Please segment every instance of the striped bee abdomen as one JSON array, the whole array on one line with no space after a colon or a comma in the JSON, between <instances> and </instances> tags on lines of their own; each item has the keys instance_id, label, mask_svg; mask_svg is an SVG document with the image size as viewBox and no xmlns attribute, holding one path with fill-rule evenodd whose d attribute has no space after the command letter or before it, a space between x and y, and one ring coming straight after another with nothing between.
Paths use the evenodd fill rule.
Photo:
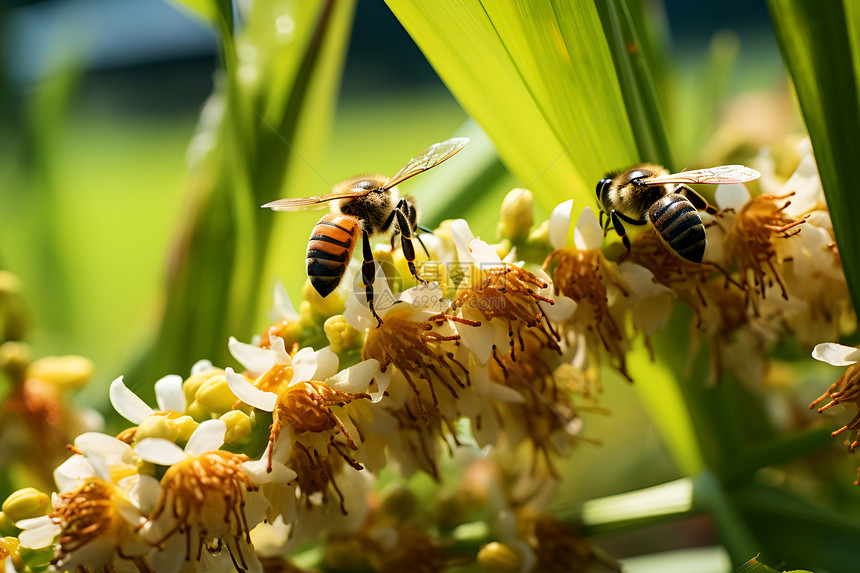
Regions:
<instances>
[{"instance_id":1,"label":"striped bee abdomen","mask_svg":"<svg viewBox=\"0 0 860 573\"><path fill-rule=\"evenodd\" d=\"M675 193L670 193L659 198L648 210L648 219L664 244L668 247L670 251L685 259L698 263L703 259L706 243L706 235L704 226L698 211L686 197Z\"/></svg>"},{"instance_id":2,"label":"striped bee abdomen","mask_svg":"<svg viewBox=\"0 0 860 573\"><path fill-rule=\"evenodd\" d=\"M307 273L312 285L322 297L327 296L338 286L345 272L353 251L359 232L359 224L357 219L345 215L330 213L321 218L313 230L309 241L306 259Z\"/></svg>"}]
</instances>

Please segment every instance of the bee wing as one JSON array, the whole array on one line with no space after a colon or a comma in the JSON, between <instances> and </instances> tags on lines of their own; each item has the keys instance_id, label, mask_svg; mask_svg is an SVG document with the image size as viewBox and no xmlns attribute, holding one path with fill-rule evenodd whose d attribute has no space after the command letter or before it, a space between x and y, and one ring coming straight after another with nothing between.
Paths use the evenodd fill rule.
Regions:
<instances>
[{"instance_id":1,"label":"bee wing","mask_svg":"<svg viewBox=\"0 0 860 573\"><path fill-rule=\"evenodd\" d=\"M287 198L274 201L265 204L260 207L265 208L269 208L276 211L298 211L320 209L325 207L327 202L338 199L342 199L362 197L371 191L363 188L359 190L350 190L318 196L298 198Z\"/></svg>"},{"instance_id":2,"label":"bee wing","mask_svg":"<svg viewBox=\"0 0 860 573\"><path fill-rule=\"evenodd\" d=\"M751 181L760 177L760 173L754 169L741 165L727 165L660 176L644 178L639 181L647 185L657 185L674 183L689 184L707 184L740 183Z\"/></svg>"},{"instance_id":3,"label":"bee wing","mask_svg":"<svg viewBox=\"0 0 860 573\"><path fill-rule=\"evenodd\" d=\"M384 188L388 189L420 173L436 166L460 151L469 142L469 138L453 138L430 146L419 155L411 160L393 176L389 178L383 186Z\"/></svg>"}]
</instances>

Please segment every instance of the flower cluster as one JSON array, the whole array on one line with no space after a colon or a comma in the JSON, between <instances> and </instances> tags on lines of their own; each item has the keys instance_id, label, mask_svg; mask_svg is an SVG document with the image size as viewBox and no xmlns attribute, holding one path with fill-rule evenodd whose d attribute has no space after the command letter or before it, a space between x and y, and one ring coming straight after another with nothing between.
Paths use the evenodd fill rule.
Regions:
<instances>
[{"instance_id":1,"label":"flower cluster","mask_svg":"<svg viewBox=\"0 0 860 573\"><path fill-rule=\"evenodd\" d=\"M398 571L420 559L422 571L439 571L453 562L444 540L419 527L410 493L372 494L372 480L387 467L406 478L421 472L440 482L451 459L468 467L460 510L439 517L438 532L465 523L466 506L483 515L492 530L476 559L486 566L525 571L537 566L558 566L573 551L584 564L594 561L616 567L569 529L505 490L516 479L505 475L505 455L531 459L524 488L534 500L560 476L554 462L582 441L583 412L594 407L600 393L600 364L607 364L630 382L636 378L626 359L638 336L647 340L666 325L676 300L692 309L694 339L706 339L712 355L712 383L727 369L746 382L760 381L765 357L780 330L788 329L804 344L842 333L854 323L851 308L810 285L810 274L834 292L846 290L811 152L807 152L793 177L752 197L743 185L718 187L715 196L721 212L708 218L705 263L691 263L670 252L650 228L635 236L629 253L615 252L591 207L582 209L572 229L573 201L559 204L545 224L534 228L531 192L515 188L504 201L497 245L477 238L465 220L448 221L421 237L423 247L414 263L420 278L413 287L399 277L413 275L403 252L384 246L374 249L374 315L367 306L360 268L352 265L339 289L324 299L307 287L298 312L278 285L270 325L250 343L229 339L228 348L241 367L217 367L205 359L195 364L187 378L169 374L155 383L156 406L148 405L117 378L110 387L111 404L131 425L115 437L82 428L70 447L73 454L54 470L55 495L22 489L4 503L3 553L11 567L76 571L281 571L291 550L310 540L326 539L328 560L336 567L348 562L382 571ZM851 368L827 394L832 403L856 402L856 374ZM35 362L19 371L21 383L52 378ZM857 417L843 429L860 430Z\"/></svg>"}]
</instances>

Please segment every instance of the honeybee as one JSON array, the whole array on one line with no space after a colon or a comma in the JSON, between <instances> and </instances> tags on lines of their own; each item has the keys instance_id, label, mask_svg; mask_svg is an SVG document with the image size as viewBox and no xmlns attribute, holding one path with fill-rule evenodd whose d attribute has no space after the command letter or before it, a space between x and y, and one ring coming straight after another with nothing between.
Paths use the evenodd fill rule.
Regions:
<instances>
[{"instance_id":1,"label":"honeybee","mask_svg":"<svg viewBox=\"0 0 860 573\"><path fill-rule=\"evenodd\" d=\"M362 277L368 305L379 326L383 324L374 307L373 287L375 271L369 237L392 231L392 246L397 235L401 236L401 247L412 276L422 283L427 282L418 277L414 263L415 254L411 239L418 230L416 207L408 197L400 198L396 185L441 163L460 151L469 142L469 138L453 138L433 145L411 160L390 179L378 174L360 175L341 182L332 188L332 193L313 197L280 199L261 206L278 211L295 211L322 208L330 204L331 212L321 218L311 233L306 258L307 273L312 285L322 297L329 295L341 282L360 232L363 239Z\"/></svg>"},{"instance_id":2,"label":"honeybee","mask_svg":"<svg viewBox=\"0 0 860 573\"><path fill-rule=\"evenodd\" d=\"M600 222L605 232L612 226L621 238L627 253L632 249L624 224L643 226L650 223L661 241L669 251L680 257L696 263L702 262L706 244L705 228L698 210L703 210L710 214L715 214L719 211L686 184L708 184L741 183L757 179L761 174L755 170L741 165L729 165L670 174L668 170L656 164L641 163L619 173L609 174L598 182L596 190L601 211Z\"/></svg>"}]
</instances>

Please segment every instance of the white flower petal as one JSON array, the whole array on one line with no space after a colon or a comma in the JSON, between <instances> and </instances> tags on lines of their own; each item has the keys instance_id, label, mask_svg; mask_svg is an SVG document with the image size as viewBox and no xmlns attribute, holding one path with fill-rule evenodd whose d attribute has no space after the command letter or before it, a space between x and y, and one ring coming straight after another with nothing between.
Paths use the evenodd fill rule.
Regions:
<instances>
[{"instance_id":1,"label":"white flower petal","mask_svg":"<svg viewBox=\"0 0 860 573\"><path fill-rule=\"evenodd\" d=\"M219 419L213 419L202 422L194 431L188 441L185 448L185 453L191 456L198 456L218 449L223 445L227 430L226 423Z\"/></svg>"},{"instance_id":2,"label":"white flower petal","mask_svg":"<svg viewBox=\"0 0 860 573\"><path fill-rule=\"evenodd\" d=\"M278 281L275 285L273 291L273 296L274 306L268 315L273 322L284 320L292 320L297 319L298 315L282 282Z\"/></svg>"},{"instance_id":3,"label":"white flower petal","mask_svg":"<svg viewBox=\"0 0 860 573\"><path fill-rule=\"evenodd\" d=\"M45 517L35 518L31 520L22 520L16 523L16 527L24 529L18 536L18 540L23 547L34 549L38 549L50 546L55 538L61 533L62 529L60 525L53 523L49 517Z\"/></svg>"},{"instance_id":4,"label":"white flower petal","mask_svg":"<svg viewBox=\"0 0 860 573\"><path fill-rule=\"evenodd\" d=\"M493 336L494 328L481 326L476 327L463 324L465 325L458 325L457 329L463 343L473 354L480 365L487 364L492 352L492 348L494 343Z\"/></svg>"},{"instance_id":5,"label":"white flower petal","mask_svg":"<svg viewBox=\"0 0 860 573\"><path fill-rule=\"evenodd\" d=\"M184 461L187 457L186 453L179 446L168 440L161 438L145 438L135 444L134 449L136 454L142 459L148 462L160 465L169 466Z\"/></svg>"},{"instance_id":6,"label":"white flower petal","mask_svg":"<svg viewBox=\"0 0 860 573\"><path fill-rule=\"evenodd\" d=\"M574 231L574 243L577 249L582 250L597 250L601 248L604 234L598 220L590 206L586 206L583 210L576 224Z\"/></svg>"},{"instance_id":7,"label":"white flower petal","mask_svg":"<svg viewBox=\"0 0 860 573\"><path fill-rule=\"evenodd\" d=\"M812 357L817 360L822 361L835 366L848 366L860 361L860 349L835 343L822 343L815 346L812 353Z\"/></svg>"},{"instance_id":8,"label":"white flower petal","mask_svg":"<svg viewBox=\"0 0 860 573\"><path fill-rule=\"evenodd\" d=\"M370 311L364 296L359 294L354 288L353 291L349 292L346 298L345 307L343 315L347 323L354 328L360 331L364 331L378 324Z\"/></svg>"},{"instance_id":9,"label":"white flower petal","mask_svg":"<svg viewBox=\"0 0 860 573\"><path fill-rule=\"evenodd\" d=\"M255 375L259 375L266 371L274 365L276 360L276 353L274 349L265 349L251 344L243 343L231 336L228 342L228 347L231 354L246 370Z\"/></svg>"},{"instance_id":10,"label":"white flower petal","mask_svg":"<svg viewBox=\"0 0 860 573\"><path fill-rule=\"evenodd\" d=\"M715 201L720 210L724 210L730 208L739 211L751 198L749 192L743 184L737 183L731 184L722 184L717 186L714 195Z\"/></svg>"},{"instance_id":11,"label":"white flower petal","mask_svg":"<svg viewBox=\"0 0 860 573\"><path fill-rule=\"evenodd\" d=\"M293 362L285 346L285 342L281 337L275 336L270 336L270 348L274 353L275 359L275 363L281 365L289 365Z\"/></svg>"},{"instance_id":12,"label":"white flower petal","mask_svg":"<svg viewBox=\"0 0 860 573\"><path fill-rule=\"evenodd\" d=\"M315 375L315 379L324 380L336 374L339 368L339 359L336 353L332 351L330 346L327 346L316 352L317 366Z\"/></svg>"},{"instance_id":13,"label":"white flower petal","mask_svg":"<svg viewBox=\"0 0 860 573\"><path fill-rule=\"evenodd\" d=\"M568 200L555 207L552 212L549 219L549 228L548 233L551 246L555 249L559 249L566 245L571 219L573 200Z\"/></svg>"},{"instance_id":14,"label":"white flower petal","mask_svg":"<svg viewBox=\"0 0 860 573\"><path fill-rule=\"evenodd\" d=\"M379 371L379 362L374 359L368 359L339 372L325 381L328 385L337 390L354 394L365 392L372 379L376 376Z\"/></svg>"},{"instance_id":15,"label":"white flower petal","mask_svg":"<svg viewBox=\"0 0 860 573\"><path fill-rule=\"evenodd\" d=\"M483 270L493 269L503 266L501 259L495 249L484 241L478 238L474 238L469 242L468 247L473 261L476 266Z\"/></svg>"},{"instance_id":16,"label":"white flower petal","mask_svg":"<svg viewBox=\"0 0 860 573\"><path fill-rule=\"evenodd\" d=\"M225 375L230 389L240 401L259 409L270 412L274 410L277 402L277 395L271 392L262 391L257 388L243 376L235 373L229 366L225 371Z\"/></svg>"},{"instance_id":17,"label":"white flower petal","mask_svg":"<svg viewBox=\"0 0 860 573\"><path fill-rule=\"evenodd\" d=\"M182 414L186 408L186 399L182 387L183 379L177 375L166 375L155 383L155 388L156 398L160 411L170 411Z\"/></svg>"},{"instance_id":18,"label":"white flower petal","mask_svg":"<svg viewBox=\"0 0 860 573\"><path fill-rule=\"evenodd\" d=\"M571 298L561 295L554 296L554 304L551 305L541 301L538 304L545 316L552 322L558 322L566 320L572 316L578 307L578 303Z\"/></svg>"},{"instance_id":19,"label":"white flower petal","mask_svg":"<svg viewBox=\"0 0 860 573\"><path fill-rule=\"evenodd\" d=\"M385 392L389 386L391 382L393 370L393 367L389 367L385 372L380 371L379 373L374 376L377 386L377 391L368 393L370 394L372 403L379 403L384 397Z\"/></svg>"},{"instance_id":20,"label":"white flower petal","mask_svg":"<svg viewBox=\"0 0 860 573\"><path fill-rule=\"evenodd\" d=\"M78 484L79 481L93 477L95 475L95 471L89 460L84 455L73 455L54 470L54 479L60 491L68 491Z\"/></svg>"},{"instance_id":21,"label":"white flower petal","mask_svg":"<svg viewBox=\"0 0 860 573\"><path fill-rule=\"evenodd\" d=\"M522 394L509 387L492 382L490 382L489 389L489 398L496 401L514 403L524 403L525 399Z\"/></svg>"},{"instance_id":22,"label":"white flower petal","mask_svg":"<svg viewBox=\"0 0 860 573\"><path fill-rule=\"evenodd\" d=\"M206 372L214 368L214 367L211 361L206 359L201 359L196 362L192 367L190 373L191 376L196 376Z\"/></svg>"},{"instance_id":23,"label":"white flower petal","mask_svg":"<svg viewBox=\"0 0 860 573\"><path fill-rule=\"evenodd\" d=\"M123 484L125 480L129 480L124 488L128 493L129 500L144 514L149 515L154 509L161 494L161 488L160 481L152 476L141 474L135 474L118 482L118 485Z\"/></svg>"},{"instance_id":24,"label":"white flower petal","mask_svg":"<svg viewBox=\"0 0 860 573\"><path fill-rule=\"evenodd\" d=\"M124 457L128 452L131 449L129 445L112 436L106 434L95 432L86 432L76 437L74 441L75 447L82 451L88 451L97 452L108 464L112 465L122 463Z\"/></svg>"},{"instance_id":25,"label":"white flower petal","mask_svg":"<svg viewBox=\"0 0 860 573\"><path fill-rule=\"evenodd\" d=\"M241 470L257 484L274 483L285 483L297 478L297 473L277 461L273 461L272 466L272 472L268 471L268 462L266 458L250 461L240 464Z\"/></svg>"},{"instance_id":26,"label":"white flower petal","mask_svg":"<svg viewBox=\"0 0 860 573\"><path fill-rule=\"evenodd\" d=\"M474 262L469 249L469 243L474 237L468 224L464 219L457 219L452 222L450 227L452 238L456 248L458 259L461 264L469 264Z\"/></svg>"},{"instance_id":27,"label":"white flower petal","mask_svg":"<svg viewBox=\"0 0 860 573\"><path fill-rule=\"evenodd\" d=\"M450 305L444 297L443 291L440 285L436 282L429 282L424 284L420 284L405 291L399 295L399 300L404 303L411 305L414 310L419 311L427 310L436 314L444 311Z\"/></svg>"},{"instance_id":28,"label":"white flower petal","mask_svg":"<svg viewBox=\"0 0 860 573\"><path fill-rule=\"evenodd\" d=\"M110 400L115 410L122 416L129 421L135 424L139 424L154 412L145 402L124 385L122 375L112 382L109 391Z\"/></svg>"},{"instance_id":29,"label":"white flower petal","mask_svg":"<svg viewBox=\"0 0 860 573\"><path fill-rule=\"evenodd\" d=\"M318 366L318 360L316 354L312 348L306 347L298 351L293 358L294 373L290 385L317 379L315 376Z\"/></svg>"}]
</instances>

